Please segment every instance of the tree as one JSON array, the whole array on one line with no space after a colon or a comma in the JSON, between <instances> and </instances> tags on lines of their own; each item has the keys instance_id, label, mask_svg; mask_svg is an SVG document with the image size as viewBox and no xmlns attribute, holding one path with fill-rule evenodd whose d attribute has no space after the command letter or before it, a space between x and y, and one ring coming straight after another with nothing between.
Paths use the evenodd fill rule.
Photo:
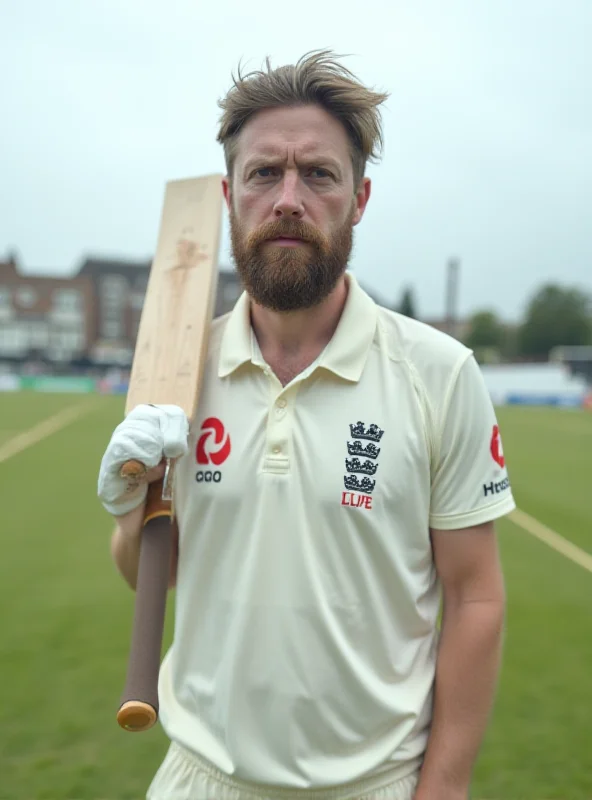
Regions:
<instances>
[{"instance_id":1,"label":"tree","mask_svg":"<svg viewBox=\"0 0 592 800\"><path fill-rule=\"evenodd\" d=\"M464 337L464 343L474 351L478 363L498 362L505 349L507 335L505 326L493 311L484 310L475 313L469 320L467 331Z\"/></svg>"},{"instance_id":2,"label":"tree","mask_svg":"<svg viewBox=\"0 0 592 800\"><path fill-rule=\"evenodd\" d=\"M488 348L494 348L501 349L504 343L505 335L504 325L493 311L484 310L476 313L472 316L470 320L467 334L465 338L467 346L473 349Z\"/></svg>"},{"instance_id":3,"label":"tree","mask_svg":"<svg viewBox=\"0 0 592 800\"><path fill-rule=\"evenodd\" d=\"M398 310L401 314L411 318L416 318L416 311L415 302L412 289L408 286L403 292L400 304Z\"/></svg>"},{"instance_id":4,"label":"tree","mask_svg":"<svg viewBox=\"0 0 592 800\"><path fill-rule=\"evenodd\" d=\"M529 303L524 321L519 331L519 344L521 353L525 355L547 357L551 349L556 346L583 345L592 342L592 317L590 313L590 297L582 291L551 284L542 287L534 296Z\"/></svg>"}]
</instances>

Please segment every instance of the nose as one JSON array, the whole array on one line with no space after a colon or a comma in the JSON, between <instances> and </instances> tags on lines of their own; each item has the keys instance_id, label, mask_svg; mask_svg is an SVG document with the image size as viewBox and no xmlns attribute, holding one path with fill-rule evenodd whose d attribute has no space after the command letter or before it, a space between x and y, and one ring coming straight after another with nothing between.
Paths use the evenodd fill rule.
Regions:
<instances>
[{"instance_id":1,"label":"nose","mask_svg":"<svg viewBox=\"0 0 592 800\"><path fill-rule=\"evenodd\" d=\"M287 172L284 176L279 186L280 193L274 205L273 212L276 218L286 217L300 219L304 216L304 208L299 188L299 175Z\"/></svg>"}]
</instances>

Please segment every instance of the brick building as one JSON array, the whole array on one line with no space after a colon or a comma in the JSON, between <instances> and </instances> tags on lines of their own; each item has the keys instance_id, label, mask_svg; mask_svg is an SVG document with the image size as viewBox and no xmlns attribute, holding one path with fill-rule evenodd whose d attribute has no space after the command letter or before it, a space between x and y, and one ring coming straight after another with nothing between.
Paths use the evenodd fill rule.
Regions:
<instances>
[{"instance_id":1,"label":"brick building","mask_svg":"<svg viewBox=\"0 0 592 800\"><path fill-rule=\"evenodd\" d=\"M6 262L0 264L0 359L14 363L37 359L63 362L82 357L87 349L93 333L93 321L89 311L93 306L93 287L88 278L79 275L67 278L53 278L20 274L15 258L11 258Z\"/></svg>"},{"instance_id":2,"label":"brick building","mask_svg":"<svg viewBox=\"0 0 592 800\"><path fill-rule=\"evenodd\" d=\"M127 261L89 257L84 260L76 274L69 277L53 277L25 274L20 269L16 259L13 255L0 264L0 362L17 365L39 363L65 367L75 365L86 368L115 366L130 367L151 263L147 261ZM226 313L234 304L241 291L236 272L222 269L219 274L215 311L216 316Z\"/></svg>"}]
</instances>

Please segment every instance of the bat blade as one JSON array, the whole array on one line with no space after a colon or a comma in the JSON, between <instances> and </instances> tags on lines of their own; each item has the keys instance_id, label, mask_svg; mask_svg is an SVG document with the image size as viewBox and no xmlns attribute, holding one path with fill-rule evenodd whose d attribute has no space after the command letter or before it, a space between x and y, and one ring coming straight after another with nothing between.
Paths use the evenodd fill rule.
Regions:
<instances>
[{"instance_id":1,"label":"bat blade","mask_svg":"<svg viewBox=\"0 0 592 800\"><path fill-rule=\"evenodd\" d=\"M222 209L221 174L167 182L156 251L149 277L135 348L126 402L126 414L140 403L179 405L190 418L195 412L207 352L209 327L216 295L218 274L217 263L220 238Z\"/></svg>"}]
</instances>

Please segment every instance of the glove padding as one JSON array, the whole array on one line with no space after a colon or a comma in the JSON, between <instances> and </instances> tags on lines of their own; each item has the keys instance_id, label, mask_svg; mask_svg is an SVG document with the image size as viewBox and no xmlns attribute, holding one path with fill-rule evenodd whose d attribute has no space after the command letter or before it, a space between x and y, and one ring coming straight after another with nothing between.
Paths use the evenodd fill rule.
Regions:
<instances>
[{"instance_id":1,"label":"glove padding","mask_svg":"<svg viewBox=\"0 0 592 800\"><path fill-rule=\"evenodd\" d=\"M136 460L142 463L149 469L158 466L163 457L176 458L185 455L188 451L189 422L183 409L174 405L150 405L142 404L132 410L114 431L101 463L98 482L98 495L105 509L114 516L126 514L144 502L148 491L148 483L145 481L130 491L128 481L120 476L120 472L124 463L130 460Z\"/></svg>"}]
</instances>

